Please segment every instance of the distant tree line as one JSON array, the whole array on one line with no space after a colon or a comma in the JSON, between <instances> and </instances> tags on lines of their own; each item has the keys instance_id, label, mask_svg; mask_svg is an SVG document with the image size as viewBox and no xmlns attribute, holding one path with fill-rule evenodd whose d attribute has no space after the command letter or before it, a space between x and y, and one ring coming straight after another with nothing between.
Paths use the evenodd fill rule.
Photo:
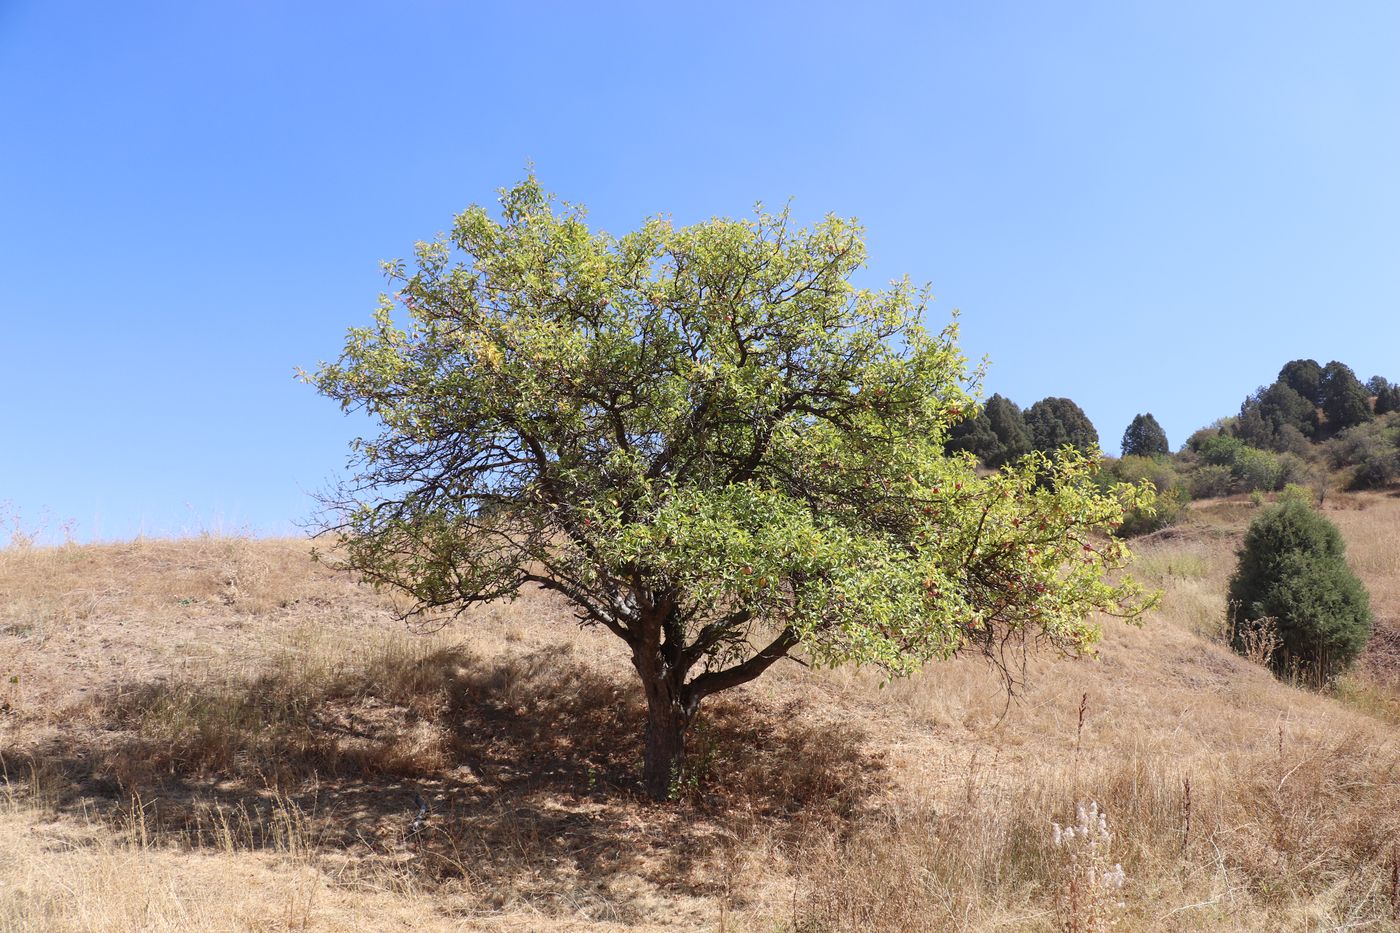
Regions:
<instances>
[{"instance_id":1,"label":"distant tree line","mask_svg":"<svg viewBox=\"0 0 1400 933\"><path fill-rule=\"evenodd\" d=\"M1084 454L1095 454L1099 448L1099 433L1081 407L1068 398L1048 397L1035 403L1023 412L1015 403L995 393L976 413L953 427L948 444L950 450L970 452L989 467L996 468L1018 459L1033 450L1052 455L1064 446L1074 447Z\"/></svg>"},{"instance_id":2,"label":"distant tree line","mask_svg":"<svg viewBox=\"0 0 1400 933\"><path fill-rule=\"evenodd\" d=\"M1358 489L1383 487L1400 481L1400 386L1379 375L1362 382L1346 363L1297 359L1284 364L1274 381L1246 396L1237 413L1193 433L1175 454L1161 425L1149 411L1136 415L1123 432L1119 458L1104 457L1099 481L1103 484L1150 481L1158 491L1158 503L1151 513L1129 515L1119 533L1129 535L1153 531L1176 520L1188 500L1244 493L1259 496L1293 486L1309 489L1314 497L1324 497L1332 485ZM1000 394L993 394L983 406L953 428L947 446L951 451L970 452L989 468L997 469L1035 450L1051 455L1067 445L1088 454L1098 449L1099 433L1081 407L1066 397L1046 397L1024 410Z\"/></svg>"}]
</instances>

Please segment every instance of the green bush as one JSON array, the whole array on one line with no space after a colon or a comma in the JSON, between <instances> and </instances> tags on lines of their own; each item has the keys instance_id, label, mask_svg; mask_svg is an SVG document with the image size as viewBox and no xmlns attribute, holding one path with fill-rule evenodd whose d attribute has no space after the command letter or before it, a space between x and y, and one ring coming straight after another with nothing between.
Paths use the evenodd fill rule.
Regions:
<instances>
[{"instance_id":1,"label":"green bush","mask_svg":"<svg viewBox=\"0 0 1400 933\"><path fill-rule=\"evenodd\" d=\"M1400 479L1400 430L1392 417L1385 417L1344 431L1330 442L1328 451L1335 468L1354 467L1350 486L1354 489L1380 488Z\"/></svg>"},{"instance_id":2,"label":"green bush","mask_svg":"<svg viewBox=\"0 0 1400 933\"><path fill-rule=\"evenodd\" d=\"M1136 485L1144 480L1150 481L1159 494L1152 509L1132 509L1125 514L1123 522L1115 532L1120 537L1133 537L1159 530L1176 522L1190 497L1182 478L1169 460L1163 457L1126 456L1116 461L1107 461L1099 476L1099 483L1106 487L1118 482Z\"/></svg>"},{"instance_id":3,"label":"green bush","mask_svg":"<svg viewBox=\"0 0 1400 933\"><path fill-rule=\"evenodd\" d=\"M1213 464L1203 464L1190 473L1188 480L1188 487L1192 499L1216 498L1229 495L1234 478L1229 466Z\"/></svg>"},{"instance_id":4,"label":"green bush","mask_svg":"<svg viewBox=\"0 0 1400 933\"><path fill-rule=\"evenodd\" d=\"M1350 485L1351 489L1371 489L1385 487L1400 479L1400 450L1378 451L1374 454L1363 459L1354 472Z\"/></svg>"},{"instance_id":5,"label":"green bush","mask_svg":"<svg viewBox=\"0 0 1400 933\"><path fill-rule=\"evenodd\" d=\"M1238 453L1232 466L1232 471L1242 491L1270 491L1279 487L1283 474L1283 469L1278 457L1269 452L1245 446Z\"/></svg>"},{"instance_id":6,"label":"green bush","mask_svg":"<svg viewBox=\"0 0 1400 933\"><path fill-rule=\"evenodd\" d=\"M1214 486L1210 492L1205 491L1206 479L1192 485L1192 494L1198 497L1205 495L1223 495L1231 491L1248 492L1257 491L1270 491L1279 488L1284 478L1284 467L1278 456L1270 452L1251 447L1238 438L1223 434L1206 438L1200 442L1196 452L1206 465L1227 468L1231 477L1227 489L1219 492ZM1207 474L1213 482L1216 474Z\"/></svg>"},{"instance_id":7,"label":"green bush","mask_svg":"<svg viewBox=\"0 0 1400 933\"><path fill-rule=\"evenodd\" d=\"M1329 682L1355 659L1365 645L1373 625L1366 589L1345 564L1343 542L1337 528L1296 497L1285 497L1283 502L1264 511L1251 522L1229 589L1229 619L1234 649L1244 654L1259 643L1251 638L1262 620L1271 620L1278 640L1267 658L1269 665L1277 674L1297 676L1318 684Z\"/></svg>"},{"instance_id":8,"label":"green bush","mask_svg":"<svg viewBox=\"0 0 1400 933\"><path fill-rule=\"evenodd\" d=\"M1241 439L1225 434L1215 434L1201 440L1196 449L1202 460L1209 464L1217 465L1232 466L1237 458L1247 445Z\"/></svg>"}]
</instances>

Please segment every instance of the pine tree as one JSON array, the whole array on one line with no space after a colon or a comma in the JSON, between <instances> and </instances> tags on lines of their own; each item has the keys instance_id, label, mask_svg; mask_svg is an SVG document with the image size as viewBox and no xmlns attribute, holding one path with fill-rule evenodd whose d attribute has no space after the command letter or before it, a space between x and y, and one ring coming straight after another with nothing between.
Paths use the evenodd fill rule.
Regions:
<instances>
[{"instance_id":1,"label":"pine tree","mask_svg":"<svg viewBox=\"0 0 1400 933\"><path fill-rule=\"evenodd\" d=\"M1268 662L1277 674L1301 675L1319 683L1330 681L1357 657L1365 645L1373 625L1367 591L1345 563L1343 542L1337 528L1299 499L1288 499L1259 515L1250 525L1228 592L1233 646L1244 654L1253 629L1261 620L1272 620L1279 641Z\"/></svg>"},{"instance_id":2,"label":"pine tree","mask_svg":"<svg viewBox=\"0 0 1400 933\"><path fill-rule=\"evenodd\" d=\"M1122 440L1122 456L1163 456L1171 453L1167 437L1163 429L1151 413L1136 415L1124 433Z\"/></svg>"},{"instance_id":3,"label":"pine tree","mask_svg":"<svg viewBox=\"0 0 1400 933\"><path fill-rule=\"evenodd\" d=\"M1370 420L1373 416L1367 391L1349 367L1337 361L1330 361L1323 371L1321 388L1322 406L1327 419L1329 429L1334 433Z\"/></svg>"},{"instance_id":4,"label":"pine tree","mask_svg":"<svg viewBox=\"0 0 1400 933\"><path fill-rule=\"evenodd\" d=\"M1098 450L1098 432L1082 409L1070 399L1061 397L1047 397L1031 406L1025 413L1025 421L1030 433L1033 448L1046 453L1054 453L1064 446L1069 445L1086 454Z\"/></svg>"}]
</instances>

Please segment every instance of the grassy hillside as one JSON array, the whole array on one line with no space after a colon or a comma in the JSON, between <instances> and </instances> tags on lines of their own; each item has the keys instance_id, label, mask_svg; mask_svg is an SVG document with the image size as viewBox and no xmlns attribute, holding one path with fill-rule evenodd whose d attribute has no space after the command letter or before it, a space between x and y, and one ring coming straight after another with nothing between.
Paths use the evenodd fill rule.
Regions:
<instances>
[{"instance_id":1,"label":"grassy hillside","mask_svg":"<svg viewBox=\"0 0 1400 933\"><path fill-rule=\"evenodd\" d=\"M1293 689L1221 646L1225 582L1251 508L1247 501L1198 503L1185 522L1138 542L1139 574L1165 591L1164 607L1139 629L1108 621L1100 661L1074 662L1029 655L1015 701L992 671L975 661L949 663L883 688L874 673L786 667L709 707L696 744L697 775L674 806L649 805L635 787L642 715L633 675L612 636L572 626L567 608L540 592L482 610L429 634L408 631L385 599L310 562L306 543L215 538L0 551L0 748L7 778L0 804L0 930L687 930L772 931L1057 929L1112 919L1128 930L1394 929L1399 825L1400 498L1369 494L1329 498L1326 511L1348 538L1350 563L1370 588L1382 630L1357 672L1330 697ZM1091 858L1101 872L1121 862L1125 883L1100 897L1085 882L1090 856L1051 838L1089 800L1104 807L1111 840ZM422 829L414 827L416 793L430 804Z\"/></svg>"}]
</instances>

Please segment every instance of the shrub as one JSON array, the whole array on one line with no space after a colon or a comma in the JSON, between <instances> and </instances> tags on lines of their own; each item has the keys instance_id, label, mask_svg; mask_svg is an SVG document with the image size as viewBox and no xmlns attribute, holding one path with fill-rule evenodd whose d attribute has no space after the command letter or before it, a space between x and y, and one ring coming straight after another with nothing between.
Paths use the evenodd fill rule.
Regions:
<instances>
[{"instance_id":1,"label":"shrub","mask_svg":"<svg viewBox=\"0 0 1400 933\"><path fill-rule=\"evenodd\" d=\"M1299 442L1306 444L1306 437L1312 434L1316 427L1315 409L1313 404L1283 382L1277 382L1268 387L1260 389L1244 401L1232 432L1251 446L1280 451L1296 449Z\"/></svg>"},{"instance_id":2,"label":"shrub","mask_svg":"<svg viewBox=\"0 0 1400 933\"><path fill-rule=\"evenodd\" d=\"M1191 497L1197 499L1222 497L1229 494L1233 480L1232 472L1227 465L1205 464L1190 473L1188 486Z\"/></svg>"},{"instance_id":3,"label":"shrub","mask_svg":"<svg viewBox=\"0 0 1400 933\"><path fill-rule=\"evenodd\" d=\"M1371 632L1372 622L1367 591L1345 563L1343 541L1335 526L1295 497L1290 497L1263 512L1250 524L1229 589L1229 619L1234 649L1243 653L1259 620L1273 619L1278 641L1267 662L1276 673L1297 675L1316 683L1329 682L1358 656Z\"/></svg>"},{"instance_id":4,"label":"shrub","mask_svg":"<svg viewBox=\"0 0 1400 933\"><path fill-rule=\"evenodd\" d=\"M1328 451L1335 468L1355 467L1350 485L1354 489L1376 488L1386 486L1400 478L1400 433L1393 425L1393 419L1383 418L1344 431L1330 442Z\"/></svg>"},{"instance_id":5,"label":"shrub","mask_svg":"<svg viewBox=\"0 0 1400 933\"><path fill-rule=\"evenodd\" d=\"M1116 481L1135 485L1145 480L1151 482L1158 494L1153 507L1149 509L1135 508L1126 512L1122 523L1115 533L1120 537L1132 537L1159 530L1177 521L1185 504L1190 498L1182 478L1169 460L1160 457L1126 456L1116 461L1107 461L1098 478L1100 485L1107 489Z\"/></svg>"},{"instance_id":6,"label":"shrub","mask_svg":"<svg viewBox=\"0 0 1400 933\"><path fill-rule=\"evenodd\" d=\"M1350 484L1351 489L1365 489L1378 488L1390 485L1400 478L1400 450L1393 449L1389 451L1379 450L1363 459L1357 467Z\"/></svg>"},{"instance_id":7,"label":"shrub","mask_svg":"<svg viewBox=\"0 0 1400 933\"><path fill-rule=\"evenodd\" d=\"M1242 450L1247 446L1241 439L1225 434L1218 434L1202 439L1196 448L1202 460L1209 464L1217 465L1232 466Z\"/></svg>"},{"instance_id":8,"label":"shrub","mask_svg":"<svg viewBox=\"0 0 1400 933\"><path fill-rule=\"evenodd\" d=\"M1198 455L1208 465L1227 468L1230 474L1227 491L1270 491L1278 488L1284 477L1284 469L1279 457L1269 452L1249 446L1237 437L1221 434L1204 439L1198 446ZM1223 495L1226 491L1211 491L1205 495ZM1193 495L1198 495L1193 483Z\"/></svg>"},{"instance_id":9,"label":"shrub","mask_svg":"<svg viewBox=\"0 0 1400 933\"><path fill-rule=\"evenodd\" d=\"M1249 447L1243 447L1238 453L1232 466L1232 471L1241 488L1246 491L1270 491L1278 487L1283 474L1283 469L1278 457L1269 452Z\"/></svg>"},{"instance_id":10,"label":"shrub","mask_svg":"<svg viewBox=\"0 0 1400 933\"><path fill-rule=\"evenodd\" d=\"M1188 438L1185 445L1185 449L1193 453L1199 453L1203 445L1210 439L1226 433L1226 423L1231 423L1236 419L1221 419L1192 433Z\"/></svg>"}]
</instances>

